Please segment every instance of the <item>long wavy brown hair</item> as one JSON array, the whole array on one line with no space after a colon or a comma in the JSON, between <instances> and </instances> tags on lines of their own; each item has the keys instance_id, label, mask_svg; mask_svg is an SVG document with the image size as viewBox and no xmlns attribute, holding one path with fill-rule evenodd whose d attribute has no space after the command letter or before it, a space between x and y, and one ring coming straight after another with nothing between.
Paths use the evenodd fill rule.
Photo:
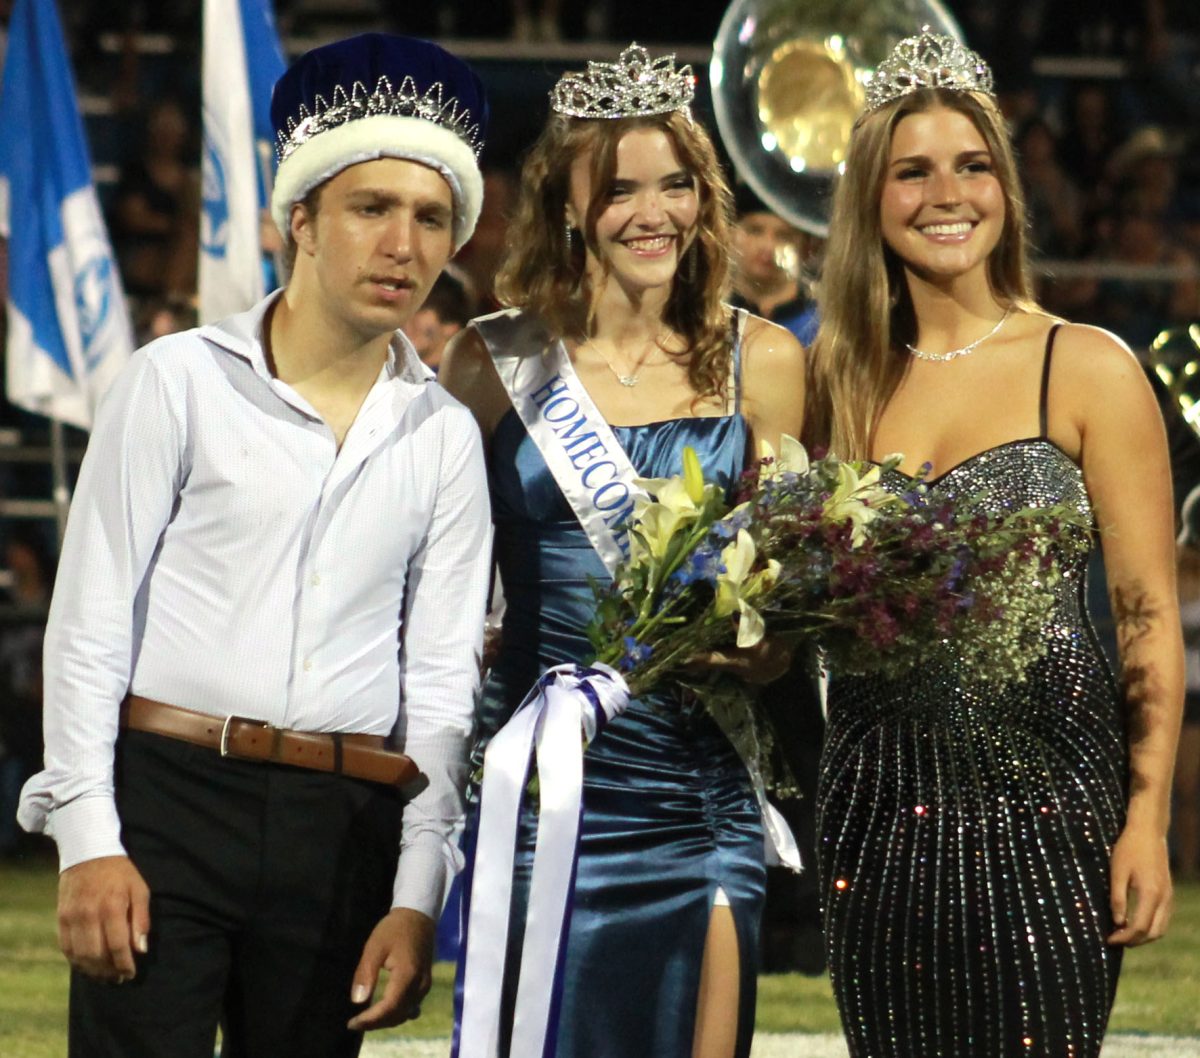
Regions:
<instances>
[{"instance_id":1,"label":"long wavy brown hair","mask_svg":"<svg viewBox=\"0 0 1200 1058\"><path fill-rule=\"evenodd\" d=\"M810 445L827 446L843 458L869 458L875 425L902 378L908 361L903 345L916 340L916 320L902 262L883 240L881 228L880 204L894 129L904 116L940 107L963 113L974 123L987 145L1004 198L1005 215L1000 238L988 261L987 274L991 293L1003 306L1034 309L1027 263L1026 212L1010 139L1003 117L990 96L942 89L921 89L863 117L852 133L844 173L836 189L819 292L820 326L810 354L810 381L805 436Z\"/></svg>"},{"instance_id":2,"label":"long wavy brown hair","mask_svg":"<svg viewBox=\"0 0 1200 1058\"><path fill-rule=\"evenodd\" d=\"M496 278L496 294L502 303L539 315L555 337L585 337L590 329L594 292L586 272L585 243L604 264L597 250L596 223L606 208L608 190L616 175L618 142L630 131L643 128L660 129L672 143L682 166L696 181L699 204L695 237L681 258L663 320L685 342L685 350L671 354L687 359L689 380L698 397L724 395L731 353L730 316L724 302L730 290L731 195L706 130L679 111L649 117L585 120L554 114L523 164L519 195L510 229L510 247ZM566 216L571 166L578 156L590 153L591 195L581 233L568 239Z\"/></svg>"}]
</instances>

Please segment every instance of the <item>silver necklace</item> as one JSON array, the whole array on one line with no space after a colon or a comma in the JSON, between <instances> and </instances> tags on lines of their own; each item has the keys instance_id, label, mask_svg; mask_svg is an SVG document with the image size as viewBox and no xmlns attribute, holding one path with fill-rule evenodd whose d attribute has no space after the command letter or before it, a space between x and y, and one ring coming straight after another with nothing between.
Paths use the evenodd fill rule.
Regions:
<instances>
[{"instance_id":1,"label":"silver necklace","mask_svg":"<svg viewBox=\"0 0 1200 1058\"><path fill-rule=\"evenodd\" d=\"M969 354L985 342L997 334L1011 314L1012 310L1010 307L991 330L976 340L962 347L942 353L932 353L917 348L911 344L906 343L906 348L911 355L921 360L937 362L946 362Z\"/></svg>"},{"instance_id":2,"label":"silver necklace","mask_svg":"<svg viewBox=\"0 0 1200 1058\"><path fill-rule=\"evenodd\" d=\"M621 374L613 365L609 358L589 339L582 344L589 346L597 352L610 371L624 387L634 387L640 382L639 372L645 365L650 352L646 352L642 359L637 362L630 374Z\"/></svg>"}]
</instances>

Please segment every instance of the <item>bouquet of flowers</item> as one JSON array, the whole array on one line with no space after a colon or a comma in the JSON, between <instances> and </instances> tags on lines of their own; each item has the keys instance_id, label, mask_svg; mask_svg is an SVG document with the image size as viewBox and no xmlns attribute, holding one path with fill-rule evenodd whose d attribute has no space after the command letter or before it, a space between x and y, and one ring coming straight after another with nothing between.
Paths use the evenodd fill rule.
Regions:
<instances>
[{"instance_id":1,"label":"bouquet of flowers","mask_svg":"<svg viewBox=\"0 0 1200 1058\"><path fill-rule=\"evenodd\" d=\"M966 678L1002 683L1020 681L1047 648L1040 630L1053 606L1062 555L1087 549L1091 528L1062 506L992 513L967 499L956 503L935 500L918 477L903 495L884 489L880 476L901 461L893 456L880 465L840 461L831 457L812 461L797 440L785 438L779 455L768 449L759 465L747 474L731 509L720 486L706 482L696 453L686 449L682 475L641 482L649 497L638 503L630 525L630 553L611 585L596 586L597 610L589 631L596 659L620 669L635 696L670 676L683 680L687 664L713 650L757 645L765 634L817 646L838 673L895 675L939 655L959 660Z\"/></svg>"}]
</instances>

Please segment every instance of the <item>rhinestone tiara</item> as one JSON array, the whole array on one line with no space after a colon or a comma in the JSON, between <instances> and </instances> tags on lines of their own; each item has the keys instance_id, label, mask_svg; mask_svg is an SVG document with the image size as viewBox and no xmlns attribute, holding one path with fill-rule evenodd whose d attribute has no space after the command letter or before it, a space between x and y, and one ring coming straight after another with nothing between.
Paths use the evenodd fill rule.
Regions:
<instances>
[{"instance_id":1,"label":"rhinestone tiara","mask_svg":"<svg viewBox=\"0 0 1200 1058\"><path fill-rule=\"evenodd\" d=\"M866 112L872 111L906 95L925 88L942 88L956 91L977 92L992 96L994 92L992 72L981 56L951 36L926 32L900 40L889 56L877 68L866 87Z\"/></svg>"},{"instance_id":2,"label":"rhinestone tiara","mask_svg":"<svg viewBox=\"0 0 1200 1058\"><path fill-rule=\"evenodd\" d=\"M423 93L419 92L413 79L406 76L397 90L386 76L382 76L370 93L362 82L355 81L348 93L341 85L335 87L331 104L318 93L311 111L302 103L297 117L287 119L287 131L279 130L276 147L277 160L281 163L302 145L321 133L359 119L379 115L417 117L445 128L463 140L478 158L483 146L480 127L467 108L460 106L457 98L444 99L443 84L435 82Z\"/></svg>"},{"instance_id":3,"label":"rhinestone tiara","mask_svg":"<svg viewBox=\"0 0 1200 1058\"><path fill-rule=\"evenodd\" d=\"M582 119L616 119L681 111L691 120L690 105L694 96L695 79L690 64L675 68L673 53L652 60L647 50L634 42L621 53L617 64L589 61L585 73L565 73L550 92L552 110L558 113Z\"/></svg>"}]
</instances>

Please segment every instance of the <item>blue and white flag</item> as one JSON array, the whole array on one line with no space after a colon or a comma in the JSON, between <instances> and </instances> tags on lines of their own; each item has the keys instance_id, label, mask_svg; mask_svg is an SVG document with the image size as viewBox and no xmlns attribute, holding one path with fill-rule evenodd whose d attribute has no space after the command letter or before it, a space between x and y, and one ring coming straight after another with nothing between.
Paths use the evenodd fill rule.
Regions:
<instances>
[{"instance_id":1,"label":"blue and white flag","mask_svg":"<svg viewBox=\"0 0 1200 1058\"><path fill-rule=\"evenodd\" d=\"M201 322L211 322L248 309L276 284L271 260L263 254L259 222L269 204L274 164L273 133L270 118L271 90L286 67L273 18L270 0L205 0L203 12L203 146L199 278L199 313Z\"/></svg>"},{"instance_id":2,"label":"blue and white flag","mask_svg":"<svg viewBox=\"0 0 1200 1058\"><path fill-rule=\"evenodd\" d=\"M85 429L90 427L96 402L133 351L133 338L125 299L95 190L73 80L54 0L17 0L12 14L0 96L0 231L8 240L8 284L7 394L12 404Z\"/></svg>"}]
</instances>

